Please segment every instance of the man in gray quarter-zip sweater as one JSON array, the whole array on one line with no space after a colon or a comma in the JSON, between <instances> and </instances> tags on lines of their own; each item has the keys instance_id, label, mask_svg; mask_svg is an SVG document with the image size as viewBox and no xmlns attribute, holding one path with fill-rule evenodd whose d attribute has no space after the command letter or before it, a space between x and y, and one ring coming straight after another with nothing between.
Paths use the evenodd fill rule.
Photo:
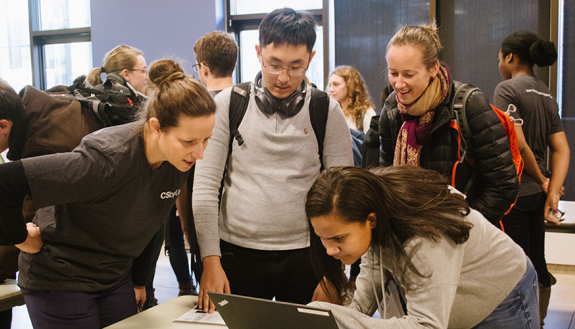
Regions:
<instances>
[{"instance_id":1,"label":"man in gray quarter-zip sweater","mask_svg":"<svg viewBox=\"0 0 575 329\"><path fill-rule=\"evenodd\" d=\"M309 303L319 282L313 272L309 256L309 230L304 208L306 194L320 172L321 167L353 165L351 137L341 108L335 100L330 99L322 154L319 154L318 141L311 123L309 107L312 90L304 81L305 73L315 53L312 49L316 39L315 22L311 15L286 8L276 10L266 16L259 27L260 35L256 50L262 70L251 85L247 110L238 129L243 144L234 139L229 153L230 129L229 112L232 87L222 91L216 98L216 123L210 143L204 154L204 159L197 162L192 199L193 212L204 270L200 283L199 306L206 311L214 311L214 305L209 302L208 291L225 292L298 303ZM223 177L223 186L220 203L219 196Z\"/></svg>"}]
</instances>

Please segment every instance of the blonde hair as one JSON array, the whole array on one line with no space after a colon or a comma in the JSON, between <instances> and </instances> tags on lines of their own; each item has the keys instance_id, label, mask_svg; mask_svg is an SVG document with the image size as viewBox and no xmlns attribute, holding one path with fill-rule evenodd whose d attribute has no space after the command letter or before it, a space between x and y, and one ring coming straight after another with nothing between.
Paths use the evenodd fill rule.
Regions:
<instances>
[{"instance_id":1,"label":"blonde hair","mask_svg":"<svg viewBox=\"0 0 575 329\"><path fill-rule=\"evenodd\" d=\"M439 62L439 54L442 47L438 33L438 29L435 23L431 24L426 24L418 26L404 26L394 35L388 44L387 49L388 50L393 46L403 46L408 45L420 47L423 53L423 61L428 69L432 67Z\"/></svg>"},{"instance_id":2,"label":"blonde hair","mask_svg":"<svg viewBox=\"0 0 575 329\"><path fill-rule=\"evenodd\" d=\"M339 66L329 75L338 75L346 82L347 90L348 106L343 110L346 117L352 117L358 130L363 130L363 119L364 115L369 109L374 107L365 82L358 70L351 66Z\"/></svg>"},{"instance_id":3,"label":"blonde hair","mask_svg":"<svg viewBox=\"0 0 575 329\"><path fill-rule=\"evenodd\" d=\"M152 84L150 96L140 112L139 118L147 121L153 117L157 118L163 131L178 126L180 115L184 115L194 117L199 117L208 116L214 114L216 107L213 98L208 90L199 82L191 76L186 75L180 65L173 60L169 59L162 59L153 62L150 66L149 71L149 79Z\"/></svg>"},{"instance_id":4,"label":"blonde hair","mask_svg":"<svg viewBox=\"0 0 575 329\"><path fill-rule=\"evenodd\" d=\"M102 73L120 73L123 69L131 70L137 65L138 56L143 56L142 50L126 45L120 45L107 52L104 58L102 66L91 70L86 79L90 85L95 86L103 83L100 77Z\"/></svg>"}]
</instances>

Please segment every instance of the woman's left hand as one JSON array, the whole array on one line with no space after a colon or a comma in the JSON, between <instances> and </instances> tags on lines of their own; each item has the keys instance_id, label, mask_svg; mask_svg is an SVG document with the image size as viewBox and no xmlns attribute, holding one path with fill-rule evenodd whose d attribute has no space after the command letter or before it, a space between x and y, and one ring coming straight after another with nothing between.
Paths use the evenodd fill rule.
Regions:
<instances>
[{"instance_id":1,"label":"woman's left hand","mask_svg":"<svg viewBox=\"0 0 575 329\"><path fill-rule=\"evenodd\" d=\"M26 224L28 235L26 239L23 243L14 245L22 251L32 254L39 252L43 246L43 242L41 236L40 230L38 226L30 222Z\"/></svg>"},{"instance_id":2,"label":"woman's left hand","mask_svg":"<svg viewBox=\"0 0 575 329\"><path fill-rule=\"evenodd\" d=\"M318 284L313 294L312 298L312 302L318 301L341 305L342 301L338 296L334 286L324 277L323 281ZM324 284L325 282L325 285L329 291L329 295L324 289Z\"/></svg>"},{"instance_id":3,"label":"woman's left hand","mask_svg":"<svg viewBox=\"0 0 575 329\"><path fill-rule=\"evenodd\" d=\"M146 295L146 291L145 286L134 286L135 295L137 307L138 307L138 311L141 311L144 306L147 297Z\"/></svg>"}]
</instances>

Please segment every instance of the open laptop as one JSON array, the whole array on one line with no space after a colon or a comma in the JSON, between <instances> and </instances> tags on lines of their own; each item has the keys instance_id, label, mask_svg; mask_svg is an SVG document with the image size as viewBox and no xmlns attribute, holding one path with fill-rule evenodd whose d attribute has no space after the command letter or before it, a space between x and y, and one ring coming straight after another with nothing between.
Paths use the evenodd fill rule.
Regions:
<instances>
[{"instance_id":1,"label":"open laptop","mask_svg":"<svg viewBox=\"0 0 575 329\"><path fill-rule=\"evenodd\" d=\"M207 292L229 329L249 329L260 328L264 329L268 328L281 329L316 329L320 328L325 329L338 329L336 322L330 310L316 308L303 305L268 300L229 294Z\"/></svg>"}]
</instances>

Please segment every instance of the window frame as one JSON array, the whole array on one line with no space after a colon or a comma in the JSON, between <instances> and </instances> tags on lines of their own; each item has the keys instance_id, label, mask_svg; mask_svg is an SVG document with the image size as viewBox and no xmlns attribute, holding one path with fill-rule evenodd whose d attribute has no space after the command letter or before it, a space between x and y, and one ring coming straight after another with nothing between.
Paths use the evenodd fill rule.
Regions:
<instances>
[{"instance_id":1,"label":"window frame","mask_svg":"<svg viewBox=\"0 0 575 329\"><path fill-rule=\"evenodd\" d=\"M41 21L40 4L40 0L28 0L29 18L30 44L32 72L33 72L32 81L33 86L41 90L46 90L46 68L45 55L43 50L45 45L58 44L64 44L80 42L91 42L91 27L74 28L50 30L40 30Z\"/></svg>"}]
</instances>

